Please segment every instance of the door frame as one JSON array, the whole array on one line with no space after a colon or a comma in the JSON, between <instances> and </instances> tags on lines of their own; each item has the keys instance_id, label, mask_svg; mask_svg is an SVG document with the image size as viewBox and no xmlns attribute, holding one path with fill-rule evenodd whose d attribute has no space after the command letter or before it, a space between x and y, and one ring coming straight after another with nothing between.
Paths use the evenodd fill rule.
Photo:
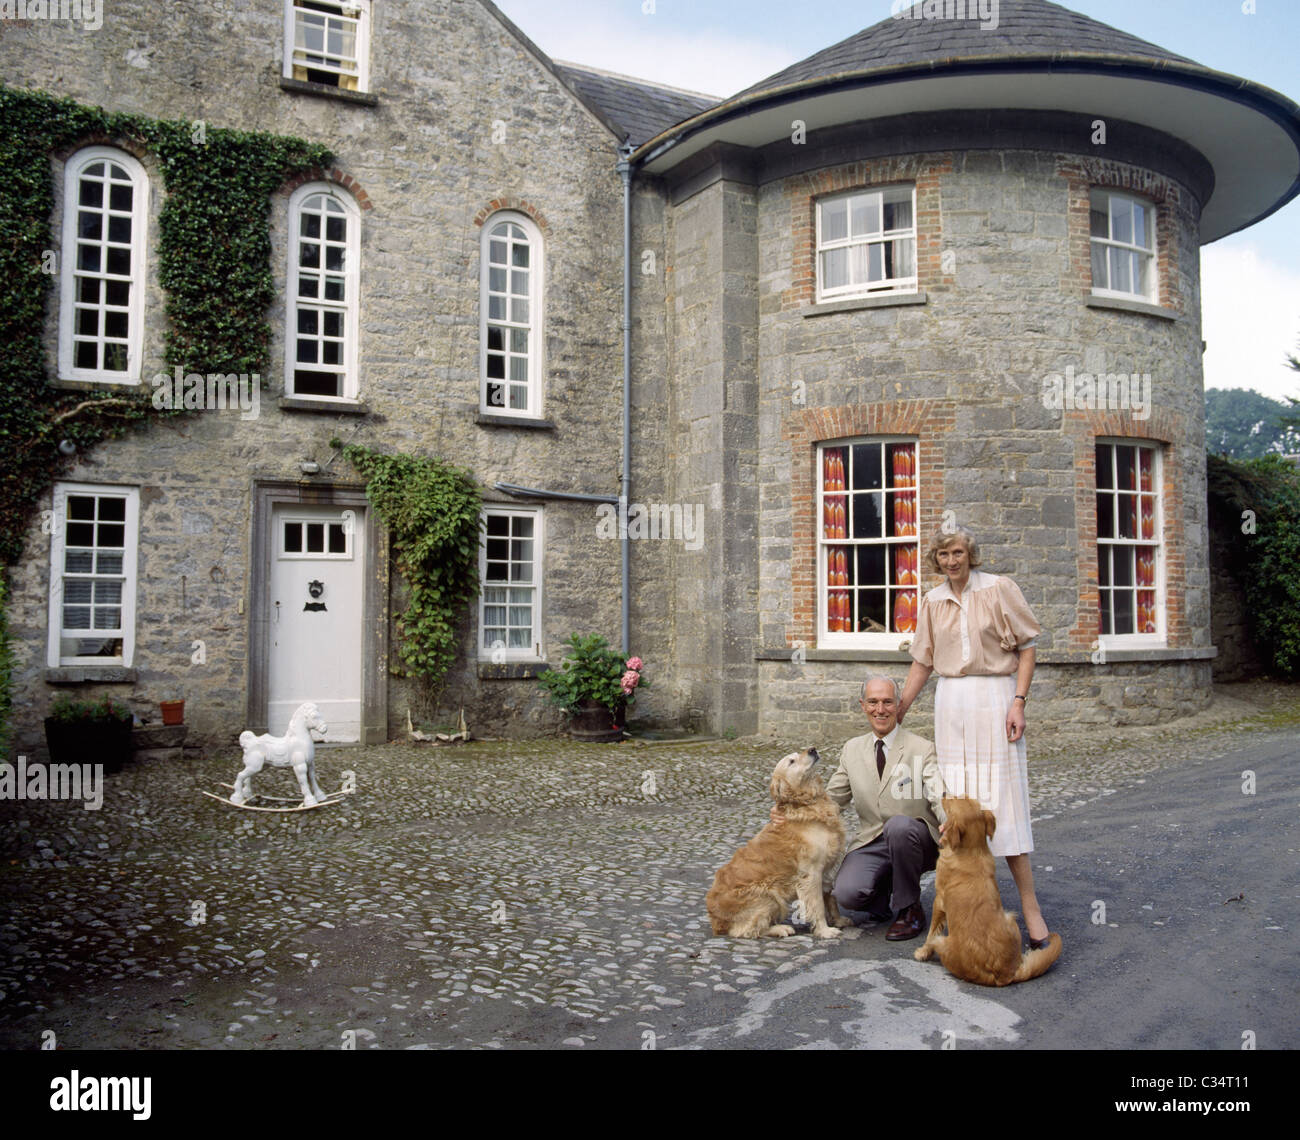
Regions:
<instances>
[{"instance_id":1,"label":"door frame","mask_svg":"<svg viewBox=\"0 0 1300 1140\"><path fill-rule=\"evenodd\" d=\"M269 597L272 564L277 545L272 523L274 506L327 506L358 509L364 520L361 533L364 544L361 656L361 744L375 744L387 741L388 579L389 552L386 528L378 528L374 508L369 504L363 486L256 479L252 486L252 516L250 520L250 573L248 579L248 683L246 693L246 721L254 733L268 732L268 721L271 607Z\"/></svg>"}]
</instances>

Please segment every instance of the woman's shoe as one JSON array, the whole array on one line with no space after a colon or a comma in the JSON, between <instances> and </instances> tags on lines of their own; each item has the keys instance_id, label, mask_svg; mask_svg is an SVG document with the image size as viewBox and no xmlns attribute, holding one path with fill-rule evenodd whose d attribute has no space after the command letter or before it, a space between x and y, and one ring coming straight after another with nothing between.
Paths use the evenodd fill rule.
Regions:
<instances>
[{"instance_id":1,"label":"woman's shoe","mask_svg":"<svg viewBox=\"0 0 1300 1140\"><path fill-rule=\"evenodd\" d=\"M1037 950L1046 948L1049 944L1051 935L1049 931L1048 936L1040 940L1029 938L1029 946L1031 950Z\"/></svg>"}]
</instances>

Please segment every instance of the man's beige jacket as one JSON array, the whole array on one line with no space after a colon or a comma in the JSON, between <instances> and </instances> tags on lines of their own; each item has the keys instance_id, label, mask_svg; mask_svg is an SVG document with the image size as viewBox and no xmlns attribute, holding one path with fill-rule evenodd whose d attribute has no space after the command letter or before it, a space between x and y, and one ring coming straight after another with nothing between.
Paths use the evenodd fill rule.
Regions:
<instances>
[{"instance_id":1,"label":"man's beige jacket","mask_svg":"<svg viewBox=\"0 0 1300 1140\"><path fill-rule=\"evenodd\" d=\"M860 829L848 845L847 851L866 845L882 834L885 820L895 815L905 815L925 821L935 842L939 842L939 826L945 819L941 802L944 790L934 744L900 726L887 753L883 781L877 774L874 732L853 738L843 748L839 766L829 779L826 790L833 802L842 807L852 800L861 822Z\"/></svg>"}]
</instances>

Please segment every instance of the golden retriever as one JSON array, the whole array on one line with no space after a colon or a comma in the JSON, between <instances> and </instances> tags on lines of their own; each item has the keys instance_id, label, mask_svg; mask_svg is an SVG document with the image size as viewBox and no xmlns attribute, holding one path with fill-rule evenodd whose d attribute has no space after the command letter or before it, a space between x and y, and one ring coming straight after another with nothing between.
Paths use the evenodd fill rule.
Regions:
<instances>
[{"instance_id":1,"label":"golden retriever","mask_svg":"<svg viewBox=\"0 0 1300 1140\"><path fill-rule=\"evenodd\" d=\"M812 769L819 759L815 747L785 756L775 767L769 789L784 822L778 827L770 822L717 872L705 899L714 934L738 938L783 937L795 934L794 928L783 922L793 901L797 900L804 920L811 924L813 937L826 939L840 936L840 928L852 925L851 920L841 917L833 896L825 890L824 880L844 851L844 836L838 808L826 795L821 778Z\"/></svg>"},{"instance_id":2,"label":"golden retriever","mask_svg":"<svg viewBox=\"0 0 1300 1140\"><path fill-rule=\"evenodd\" d=\"M1063 945L1058 934L1050 933L1048 946L1022 954L1020 929L1014 914L1003 910L995 874L995 863L986 840L994 834L996 823L993 813L983 809L970 797L948 797L942 800L947 819L936 871L936 890L931 926L924 944L913 953L916 960L925 962L936 952L945 967L957 977L983 985L1002 986L1038 977L1058 959ZM937 933L946 922L947 936Z\"/></svg>"}]
</instances>

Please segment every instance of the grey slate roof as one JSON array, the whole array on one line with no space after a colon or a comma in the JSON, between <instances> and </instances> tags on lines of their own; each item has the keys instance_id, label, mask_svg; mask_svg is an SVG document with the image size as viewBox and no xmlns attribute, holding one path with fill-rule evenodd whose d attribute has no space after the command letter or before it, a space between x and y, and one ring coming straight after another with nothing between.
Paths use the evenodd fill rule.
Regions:
<instances>
[{"instance_id":1,"label":"grey slate roof","mask_svg":"<svg viewBox=\"0 0 1300 1140\"><path fill-rule=\"evenodd\" d=\"M719 102L717 98L661 86L651 82L557 61L553 64L556 72L587 102L598 108L621 136L626 134L631 145L639 145L670 127L695 115Z\"/></svg>"},{"instance_id":2,"label":"grey slate roof","mask_svg":"<svg viewBox=\"0 0 1300 1140\"><path fill-rule=\"evenodd\" d=\"M999 59L1084 54L1198 65L1193 61L1046 0L998 0L996 28L983 28L979 20L888 18L773 75L740 93L736 98L792 84L840 74L927 64L945 64L956 60ZM973 1L948 0L950 9L971 12L978 6ZM937 12L945 6L938 0Z\"/></svg>"}]
</instances>

